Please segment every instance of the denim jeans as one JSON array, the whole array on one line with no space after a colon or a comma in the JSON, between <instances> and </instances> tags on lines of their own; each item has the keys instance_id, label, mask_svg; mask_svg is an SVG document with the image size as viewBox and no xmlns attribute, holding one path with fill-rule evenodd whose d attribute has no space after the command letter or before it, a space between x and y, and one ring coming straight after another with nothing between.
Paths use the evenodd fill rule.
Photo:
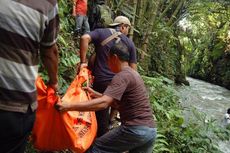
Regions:
<instances>
[{"instance_id":1,"label":"denim jeans","mask_svg":"<svg viewBox=\"0 0 230 153\"><path fill-rule=\"evenodd\" d=\"M11 112L2 110L0 110L0 152L3 153L24 153L25 148L27 143L27 139L32 129L34 123L35 117L35 112L33 112L30 110L26 113Z\"/></svg>"},{"instance_id":2,"label":"denim jeans","mask_svg":"<svg viewBox=\"0 0 230 153\"><path fill-rule=\"evenodd\" d=\"M156 138L156 130L155 128L151 128L144 126L127 126L121 125L121 126L110 131L101 137L96 139L94 143L87 152L88 153L121 153L125 151L129 151L129 153L152 153L153 149L153 145Z\"/></svg>"},{"instance_id":3,"label":"denim jeans","mask_svg":"<svg viewBox=\"0 0 230 153\"><path fill-rule=\"evenodd\" d=\"M76 31L79 35L84 34L90 32L90 29L88 21L88 17L86 16L81 15L77 15L76 18Z\"/></svg>"}]
</instances>

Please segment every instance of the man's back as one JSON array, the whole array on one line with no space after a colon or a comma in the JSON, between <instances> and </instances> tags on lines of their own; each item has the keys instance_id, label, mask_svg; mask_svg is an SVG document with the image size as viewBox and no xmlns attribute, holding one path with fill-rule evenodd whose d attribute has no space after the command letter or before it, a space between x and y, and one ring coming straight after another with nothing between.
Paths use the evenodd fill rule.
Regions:
<instances>
[{"instance_id":1,"label":"man's back","mask_svg":"<svg viewBox=\"0 0 230 153\"><path fill-rule=\"evenodd\" d=\"M39 58L39 50L40 46L50 46L56 42L57 30L58 26L57 5L56 1L52 0L32 0L28 1L24 0L0 0L0 34L1 32L0 42L0 109L11 111L22 112L26 112L29 104L31 104L33 111L36 107L36 89L34 83L37 77L38 66Z\"/></svg>"},{"instance_id":2,"label":"man's back","mask_svg":"<svg viewBox=\"0 0 230 153\"><path fill-rule=\"evenodd\" d=\"M104 94L113 98L117 101L118 109L120 113L122 125L132 125L154 127L155 125L152 115L152 111L147 93L144 83L139 74L134 70L127 66L127 67L123 68L123 70L115 75L111 83L108 87L104 93Z\"/></svg>"},{"instance_id":3,"label":"man's back","mask_svg":"<svg viewBox=\"0 0 230 153\"><path fill-rule=\"evenodd\" d=\"M91 37L92 41L95 46L95 51L97 55L96 56L96 60L94 65L93 74L95 77L95 82L98 82L111 81L114 75L114 74L109 68L107 62L110 48L113 46L116 41L116 39L113 40L107 43L106 45L102 46L101 43L103 41L107 38L113 34L109 28L105 28L103 29L97 29L89 33L89 34ZM122 33L119 37L119 38L123 43L127 45L130 53L130 63L136 63L136 52L134 44L128 37L123 34Z\"/></svg>"}]
</instances>

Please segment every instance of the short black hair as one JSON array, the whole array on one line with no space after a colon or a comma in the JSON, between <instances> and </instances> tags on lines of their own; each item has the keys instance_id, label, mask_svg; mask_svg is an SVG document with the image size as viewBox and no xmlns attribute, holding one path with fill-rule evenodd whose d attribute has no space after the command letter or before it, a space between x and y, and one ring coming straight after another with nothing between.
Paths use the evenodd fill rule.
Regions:
<instances>
[{"instance_id":1,"label":"short black hair","mask_svg":"<svg viewBox=\"0 0 230 153\"><path fill-rule=\"evenodd\" d=\"M129 61L130 54L129 53L127 45L125 44L121 41L120 41L116 43L111 47L110 52L111 55L116 54L118 56L120 60L125 61Z\"/></svg>"}]
</instances>

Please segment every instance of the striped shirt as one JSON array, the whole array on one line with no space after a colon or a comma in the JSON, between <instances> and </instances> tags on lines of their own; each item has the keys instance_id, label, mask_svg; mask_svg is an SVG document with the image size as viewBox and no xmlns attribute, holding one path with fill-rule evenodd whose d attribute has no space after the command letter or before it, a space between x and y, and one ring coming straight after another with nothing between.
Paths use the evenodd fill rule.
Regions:
<instances>
[{"instance_id":1,"label":"striped shirt","mask_svg":"<svg viewBox=\"0 0 230 153\"><path fill-rule=\"evenodd\" d=\"M35 110L37 106L36 97L37 96L35 82L38 74L39 52L40 46L49 47L56 43L58 29L59 25L58 8L56 0L0 0L0 109L3 110L18 112L26 112L30 106L32 110Z\"/></svg>"}]
</instances>

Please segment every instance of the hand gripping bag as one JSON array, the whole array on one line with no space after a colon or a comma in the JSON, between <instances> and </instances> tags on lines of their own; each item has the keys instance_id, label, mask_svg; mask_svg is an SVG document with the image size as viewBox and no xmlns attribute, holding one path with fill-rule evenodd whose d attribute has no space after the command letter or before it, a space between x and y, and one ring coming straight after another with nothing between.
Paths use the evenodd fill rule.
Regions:
<instances>
[{"instance_id":1,"label":"hand gripping bag","mask_svg":"<svg viewBox=\"0 0 230 153\"><path fill-rule=\"evenodd\" d=\"M95 138L97 130L97 126L96 117L94 112L88 112L70 111L62 113L58 112L54 107L54 105L58 99L54 92L51 88L47 88L41 78L38 78L36 83L37 87L38 95L38 108L36 114L36 118L32 134L33 141L35 148L44 151L57 151L65 149L70 149L77 153L82 153L86 151L90 146ZM88 80L89 71L86 69L82 69L71 84L63 98L67 102L78 102L88 100L88 97L86 93L81 87L84 82Z\"/></svg>"},{"instance_id":2,"label":"hand gripping bag","mask_svg":"<svg viewBox=\"0 0 230 153\"><path fill-rule=\"evenodd\" d=\"M68 134L65 128L61 114L56 110L55 110L54 106L58 99L58 98L55 94L54 90L51 88L47 88L42 79L42 78L39 77L36 82L37 90L37 94L38 108L37 108L35 121L32 133L32 138L34 146L37 149L45 151L54 150L61 150L65 148L71 144L71 140L69 139Z\"/></svg>"},{"instance_id":3,"label":"hand gripping bag","mask_svg":"<svg viewBox=\"0 0 230 153\"><path fill-rule=\"evenodd\" d=\"M89 112L69 111L64 114L63 115L63 119L65 124L66 130L67 128L68 133L77 133L75 134L71 134L71 140L75 140L76 141L72 141L74 147L71 147L72 151L74 151L77 153L82 153L86 151L89 148L96 136L97 130L97 124L95 112L91 111ZM90 72L87 68L83 68L75 79L71 84L66 93L62 99L66 102L79 102L88 100L90 98L85 91L81 88L84 83L86 82L88 86L89 82L89 76ZM73 117L76 116L78 117Z\"/></svg>"}]
</instances>

